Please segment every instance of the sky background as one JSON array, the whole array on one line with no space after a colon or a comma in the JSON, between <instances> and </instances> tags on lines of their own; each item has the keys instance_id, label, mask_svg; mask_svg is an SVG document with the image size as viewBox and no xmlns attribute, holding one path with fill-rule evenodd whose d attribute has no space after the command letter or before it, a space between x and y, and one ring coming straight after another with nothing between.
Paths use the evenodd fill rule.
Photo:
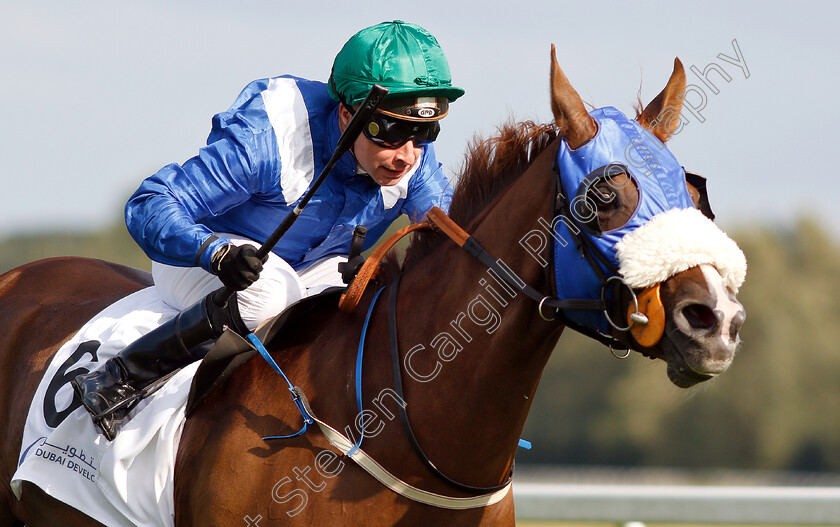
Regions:
<instances>
[{"instance_id":1,"label":"sky background","mask_svg":"<svg viewBox=\"0 0 840 527\"><path fill-rule=\"evenodd\" d=\"M684 166L709 178L710 201L724 228L770 224L780 228L807 214L822 221L833 234L840 236L840 221L833 220L840 184L831 160L838 149L838 71L840 2L806 2L577 2L397 2L181 1L0 1L0 178L0 237L57 229L98 229L121 221L124 202L142 180L170 162L183 163L205 143L213 114L226 110L250 80L288 73L326 82L335 53L356 30L386 20L400 19L421 24L438 38L448 57L455 84L468 92L452 106L435 148L450 178L460 165L468 141L476 133L487 136L505 119L551 121L548 84L550 43L556 43L560 65L584 99L595 106L613 106L630 114L638 92L645 104L664 87L677 55L686 67L689 82L704 90L706 105L699 117L686 111L687 126L668 144ZM712 73L717 95L688 70L692 65L702 70L714 61L732 77L729 82ZM736 59L735 39L749 73L717 57L720 53Z\"/></svg>"}]
</instances>

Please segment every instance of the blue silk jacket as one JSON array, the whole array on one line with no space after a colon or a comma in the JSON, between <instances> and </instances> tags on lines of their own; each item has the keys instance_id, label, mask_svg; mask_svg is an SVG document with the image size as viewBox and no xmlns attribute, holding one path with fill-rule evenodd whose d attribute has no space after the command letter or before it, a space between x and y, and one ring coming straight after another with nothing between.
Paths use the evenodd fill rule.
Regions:
<instances>
[{"instance_id":1,"label":"blue silk jacket","mask_svg":"<svg viewBox=\"0 0 840 527\"><path fill-rule=\"evenodd\" d=\"M263 243L310 187L332 155L340 135L338 123L338 103L329 97L325 83L287 76L254 81L245 88L228 111L215 115L206 147L182 165L170 164L145 180L126 204L125 215L128 231L152 260L178 266L199 266L208 270L213 252L230 241L226 237L213 238L214 233L232 233ZM417 222L433 205L448 210L453 191L435 156L433 145L427 145L414 169L394 187L380 187L368 175L357 173L355 160L350 153L345 154L273 251L299 270L323 257L348 252L354 227L364 224L368 230L365 249L372 245L395 219L404 213Z\"/></svg>"}]
</instances>

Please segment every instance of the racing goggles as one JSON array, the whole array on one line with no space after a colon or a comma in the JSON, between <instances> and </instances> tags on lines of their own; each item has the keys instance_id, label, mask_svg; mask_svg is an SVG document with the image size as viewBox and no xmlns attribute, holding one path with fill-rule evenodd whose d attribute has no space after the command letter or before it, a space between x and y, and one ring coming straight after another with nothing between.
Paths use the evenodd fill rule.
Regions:
<instances>
[{"instance_id":1,"label":"racing goggles","mask_svg":"<svg viewBox=\"0 0 840 527\"><path fill-rule=\"evenodd\" d=\"M370 120L363 128L363 133L368 140L381 147L391 149L399 148L412 139L416 147L420 148L436 140L440 130L439 121L410 121L393 117L377 111ZM355 114L353 107L347 106L350 113Z\"/></svg>"}]
</instances>

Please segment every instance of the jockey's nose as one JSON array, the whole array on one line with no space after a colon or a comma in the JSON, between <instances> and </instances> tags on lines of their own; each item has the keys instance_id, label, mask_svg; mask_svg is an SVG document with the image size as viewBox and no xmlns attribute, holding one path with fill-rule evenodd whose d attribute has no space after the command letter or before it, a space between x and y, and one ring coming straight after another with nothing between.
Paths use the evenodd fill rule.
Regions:
<instances>
[{"instance_id":1,"label":"jockey's nose","mask_svg":"<svg viewBox=\"0 0 840 527\"><path fill-rule=\"evenodd\" d=\"M415 145L413 138L394 150L395 155L395 159L405 163L408 165L413 165L416 161L421 149Z\"/></svg>"}]
</instances>

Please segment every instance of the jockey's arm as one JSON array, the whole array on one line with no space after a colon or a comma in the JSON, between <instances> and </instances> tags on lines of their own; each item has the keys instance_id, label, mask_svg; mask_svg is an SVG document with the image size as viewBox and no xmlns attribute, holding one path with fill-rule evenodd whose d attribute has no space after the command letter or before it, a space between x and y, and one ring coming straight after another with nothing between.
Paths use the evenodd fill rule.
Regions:
<instances>
[{"instance_id":1,"label":"jockey's arm","mask_svg":"<svg viewBox=\"0 0 840 527\"><path fill-rule=\"evenodd\" d=\"M254 149L246 145L243 137L235 137L228 135L202 148L198 154L181 165L169 164L144 181L128 201L125 211L126 224L131 235L148 256L157 262L178 266L198 266L210 271L212 255L231 240L216 236L212 230L198 222L203 218L220 214L248 200L255 188L262 186L260 180L280 172L279 161L271 158L255 162ZM265 166L272 163L278 164L275 170ZM269 186L277 182L265 181Z\"/></svg>"}]
</instances>

